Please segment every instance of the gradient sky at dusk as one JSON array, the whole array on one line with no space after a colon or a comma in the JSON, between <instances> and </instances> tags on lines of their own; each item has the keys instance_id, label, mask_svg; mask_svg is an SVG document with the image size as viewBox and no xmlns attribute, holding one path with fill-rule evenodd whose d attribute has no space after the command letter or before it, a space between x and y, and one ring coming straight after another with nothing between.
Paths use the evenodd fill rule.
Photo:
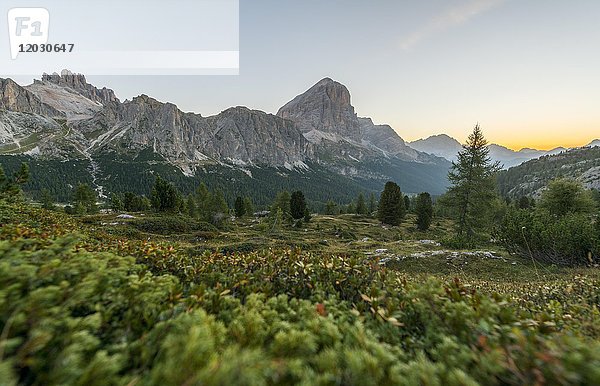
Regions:
<instances>
[{"instance_id":1,"label":"gradient sky at dusk","mask_svg":"<svg viewBox=\"0 0 600 386\"><path fill-rule=\"evenodd\" d=\"M273 113L286 102L327 75L349 87L358 115L372 117L376 123L389 123L406 141L444 132L462 141L478 121L489 140L513 148L531 147L547 149L558 146L581 146L600 136L600 0L563 1L553 0L440 0L414 1L378 0L240 0L240 41L241 63L239 76L165 77L87 77L92 84L113 88L122 100L142 93L177 104L181 109L211 115L235 105L243 105Z\"/></svg>"}]
</instances>

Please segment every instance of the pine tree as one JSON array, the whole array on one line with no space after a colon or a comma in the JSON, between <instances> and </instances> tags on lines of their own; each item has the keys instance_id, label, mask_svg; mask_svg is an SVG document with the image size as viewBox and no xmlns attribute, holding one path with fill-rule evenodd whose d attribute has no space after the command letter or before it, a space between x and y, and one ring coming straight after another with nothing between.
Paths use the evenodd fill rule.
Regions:
<instances>
[{"instance_id":1,"label":"pine tree","mask_svg":"<svg viewBox=\"0 0 600 386\"><path fill-rule=\"evenodd\" d=\"M415 211L417 215L416 223L419 230L424 231L429 229L432 220L433 212L433 206L431 196L430 194L425 192L418 195L416 200Z\"/></svg>"},{"instance_id":2,"label":"pine tree","mask_svg":"<svg viewBox=\"0 0 600 386\"><path fill-rule=\"evenodd\" d=\"M53 210L57 209L55 204L54 199L48 189L43 189L41 193L41 200L42 208L49 210Z\"/></svg>"},{"instance_id":3,"label":"pine tree","mask_svg":"<svg viewBox=\"0 0 600 386\"><path fill-rule=\"evenodd\" d=\"M217 190L212 196L209 208L210 216L210 222L214 225L218 226L222 226L226 222L229 215L229 208L222 192Z\"/></svg>"},{"instance_id":4,"label":"pine tree","mask_svg":"<svg viewBox=\"0 0 600 386\"><path fill-rule=\"evenodd\" d=\"M291 216L291 199L290 195L288 191L283 191L278 193L272 206L271 211L275 212L279 209L281 209L284 217Z\"/></svg>"},{"instance_id":5,"label":"pine tree","mask_svg":"<svg viewBox=\"0 0 600 386\"><path fill-rule=\"evenodd\" d=\"M369 198L369 202L368 213L371 217L377 208L376 197L375 199L375 194L371 192Z\"/></svg>"},{"instance_id":6,"label":"pine tree","mask_svg":"<svg viewBox=\"0 0 600 386\"><path fill-rule=\"evenodd\" d=\"M405 205L400 187L396 183L389 181L386 184L380 198L378 209L378 218L382 223L390 225L399 225L404 217L406 213Z\"/></svg>"},{"instance_id":7,"label":"pine tree","mask_svg":"<svg viewBox=\"0 0 600 386\"><path fill-rule=\"evenodd\" d=\"M88 185L81 182L75 189L73 195L73 206L75 210L75 213L81 215L85 214L89 214L98 212L97 201L97 192Z\"/></svg>"},{"instance_id":8,"label":"pine tree","mask_svg":"<svg viewBox=\"0 0 600 386\"><path fill-rule=\"evenodd\" d=\"M410 209L411 201L409 196L407 195L404 196L404 202L407 213Z\"/></svg>"},{"instance_id":9,"label":"pine tree","mask_svg":"<svg viewBox=\"0 0 600 386\"><path fill-rule=\"evenodd\" d=\"M337 205L334 201L330 200L328 200L326 204L325 213L329 215L333 215L338 214L338 210Z\"/></svg>"},{"instance_id":10,"label":"pine tree","mask_svg":"<svg viewBox=\"0 0 600 386\"><path fill-rule=\"evenodd\" d=\"M292 193L290 201L290 212L293 219L297 220L303 218L307 207L304 195L301 191L296 191Z\"/></svg>"},{"instance_id":11,"label":"pine tree","mask_svg":"<svg viewBox=\"0 0 600 386\"><path fill-rule=\"evenodd\" d=\"M197 217L206 222L211 222L210 205L212 199L212 195L205 184L201 183L199 187L196 190L194 195L197 211Z\"/></svg>"},{"instance_id":12,"label":"pine tree","mask_svg":"<svg viewBox=\"0 0 600 386\"><path fill-rule=\"evenodd\" d=\"M311 221L312 217L309 209L306 206L303 218L304 222L307 223Z\"/></svg>"},{"instance_id":13,"label":"pine tree","mask_svg":"<svg viewBox=\"0 0 600 386\"><path fill-rule=\"evenodd\" d=\"M188 216L192 218L196 218L198 215L198 211L194 195L193 194L189 194L186 200L186 204Z\"/></svg>"},{"instance_id":14,"label":"pine tree","mask_svg":"<svg viewBox=\"0 0 600 386\"><path fill-rule=\"evenodd\" d=\"M245 209L244 201L242 197L241 196L237 196L234 205L234 209L236 217L240 218L244 216L246 214Z\"/></svg>"},{"instance_id":15,"label":"pine tree","mask_svg":"<svg viewBox=\"0 0 600 386\"><path fill-rule=\"evenodd\" d=\"M469 136L463 148L458 154L457 161L453 162L448 177L452 185L448 190L447 201L453 210L456 219L457 237L468 243L472 242L476 233L486 230L490 221L488 209L497 196L495 176L500 169L500 164L490 161L488 145L478 124Z\"/></svg>"},{"instance_id":16,"label":"pine tree","mask_svg":"<svg viewBox=\"0 0 600 386\"><path fill-rule=\"evenodd\" d=\"M255 211L253 203L251 197L245 197L243 201L244 207L244 211L246 216L253 216L253 215Z\"/></svg>"},{"instance_id":17,"label":"pine tree","mask_svg":"<svg viewBox=\"0 0 600 386\"><path fill-rule=\"evenodd\" d=\"M159 176L157 176L151 193L151 202L154 209L159 212L175 212L179 210L182 203L182 199L180 194L176 187L171 183L163 179Z\"/></svg>"},{"instance_id":18,"label":"pine tree","mask_svg":"<svg viewBox=\"0 0 600 386\"><path fill-rule=\"evenodd\" d=\"M359 215L366 215L367 213L367 209L364 196L363 193L360 193L357 199L356 210L356 214Z\"/></svg>"},{"instance_id":19,"label":"pine tree","mask_svg":"<svg viewBox=\"0 0 600 386\"><path fill-rule=\"evenodd\" d=\"M125 210L124 202L124 198L122 194L117 193L113 193L110 197L110 207L113 211L118 212Z\"/></svg>"},{"instance_id":20,"label":"pine tree","mask_svg":"<svg viewBox=\"0 0 600 386\"><path fill-rule=\"evenodd\" d=\"M530 207L530 201L528 197L527 196L523 196L518 200L517 205L517 207L520 209L529 209Z\"/></svg>"},{"instance_id":21,"label":"pine tree","mask_svg":"<svg viewBox=\"0 0 600 386\"><path fill-rule=\"evenodd\" d=\"M356 212L356 206L352 200L346 207L345 213L352 214Z\"/></svg>"},{"instance_id":22,"label":"pine tree","mask_svg":"<svg viewBox=\"0 0 600 386\"><path fill-rule=\"evenodd\" d=\"M0 166L0 195L11 200L19 200L23 198L23 194L21 186L25 184L29 181L30 177L29 166L25 163L21 163L20 169L13 174L12 178L8 178L3 170Z\"/></svg>"}]
</instances>

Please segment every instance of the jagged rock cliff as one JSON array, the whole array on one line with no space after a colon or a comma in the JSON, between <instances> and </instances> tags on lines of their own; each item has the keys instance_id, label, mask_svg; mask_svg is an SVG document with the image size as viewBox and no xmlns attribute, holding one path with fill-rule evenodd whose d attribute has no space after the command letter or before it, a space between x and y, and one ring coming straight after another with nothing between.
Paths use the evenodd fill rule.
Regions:
<instances>
[{"instance_id":1,"label":"jagged rock cliff","mask_svg":"<svg viewBox=\"0 0 600 386\"><path fill-rule=\"evenodd\" d=\"M89 121L80 122L75 126L84 133L91 133L99 129L104 131L88 145L90 150L110 149L111 150L124 149L135 152L147 148L152 148L155 152L179 165L202 163L208 161L257 164L276 166L293 165L305 161L313 155L312 147L304 138L299 130L291 122L263 112L242 107L231 108L215 116L205 118L197 114L183 113L173 104L160 102L143 94L128 102L107 107Z\"/></svg>"},{"instance_id":2,"label":"jagged rock cliff","mask_svg":"<svg viewBox=\"0 0 600 386\"><path fill-rule=\"evenodd\" d=\"M0 109L18 112L36 114L49 117L64 117L65 114L55 109L51 106L42 102L36 95L19 85L11 79L4 79L0 78Z\"/></svg>"},{"instance_id":3,"label":"jagged rock cliff","mask_svg":"<svg viewBox=\"0 0 600 386\"><path fill-rule=\"evenodd\" d=\"M45 82L72 89L90 100L106 105L112 102L119 102L119 99L115 96L114 91L105 87L101 89L87 83L85 76L81 74L74 74L67 70L63 70L60 75L56 73L50 74L43 74L41 82Z\"/></svg>"}]
</instances>

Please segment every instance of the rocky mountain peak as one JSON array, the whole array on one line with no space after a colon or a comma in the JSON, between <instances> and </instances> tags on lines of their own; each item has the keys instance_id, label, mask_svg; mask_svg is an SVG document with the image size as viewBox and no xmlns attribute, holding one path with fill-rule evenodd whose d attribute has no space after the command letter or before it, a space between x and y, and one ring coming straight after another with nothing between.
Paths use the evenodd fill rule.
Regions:
<instances>
[{"instance_id":1,"label":"rocky mountain peak","mask_svg":"<svg viewBox=\"0 0 600 386\"><path fill-rule=\"evenodd\" d=\"M277 116L294 121L300 130L304 133L306 137L316 141L324 136L321 134L337 136L354 141L360 141L360 125L353 106L352 107L350 93L344 85L329 78L325 78L317 83L305 92L299 95L289 102L278 111Z\"/></svg>"},{"instance_id":2,"label":"rocky mountain peak","mask_svg":"<svg viewBox=\"0 0 600 386\"><path fill-rule=\"evenodd\" d=\"M85 97L93 101L106 105L112 102L119 102L119 99L115 95L114 91L105 87L101 89L99 89L88 83L84 75L82 74L75 74L68 70L62 70L60 75L57 73L49 74L43 73L41 81L34 81L40 83L48 83L57 85L62 87L66 87L74 90Z\"/></svg>"}]
</instances>

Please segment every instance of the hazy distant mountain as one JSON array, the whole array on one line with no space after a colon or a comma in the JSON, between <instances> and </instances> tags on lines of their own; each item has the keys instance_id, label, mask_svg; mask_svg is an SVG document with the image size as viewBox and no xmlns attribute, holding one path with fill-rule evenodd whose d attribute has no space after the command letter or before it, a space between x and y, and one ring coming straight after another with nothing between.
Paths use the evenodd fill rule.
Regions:
<instances>
[{"instance_id":1,"label":"hazy distant mountain","mask_svg":"<svg viewBox=\"0 0 600 386\"><path fill-rule=\"evenodd\" d=\"M582 182L587 188L600 189L600 147L595 146L566 150L558 154L545 155L537 159L528 161L520 165L501 172L498 178L500 191L505 195L515 198L523 196L539 196L542 190L552 180L558 178L570 178Z\"/></svg>"},{"instance_id":2,"label":"hazy distant mountain","mask_svg":"<svg viewBox=\"0 0 600 386\"><path fill-rule=\"evenodd\" d=\"M594 140L587 145L589 147L593 147L600 146L600 139L596 139Z\"/></svg>"},{"instance_id":3,"label":"hazy distant mountain","mask_svg":"<svg viewBox=\"0 0 600 386\"><path fill-rule=\"evenodd\" d=\"M515 166L532 159L538 158L544 155L557 154L567 149L561 147L548 151L525 148L515 151L500 145L494 144L490 144L488 147L490 151L490 156L493 161L498 161L506 169ZM458 153L462 148L461 143L455 139L445 134L441 134L411 142L407 145L417 150L445 158L450 161L455 161Z\"/></svg>"},{"instance_id":4,"label":"hazy distant mountain","mask_svg":"<svg viewBox=\"0 0 600 386\"><path fill-rule=\"evenodd\" d=\"M440 134L431 136L425 139L420 139L409 143L408 145L413 148L420 151L442 157L450 161L455 161L458 153L462 148L461 143L455 139L445 134Z\"/></svg>"},{"instance_id":5,"label":"hazy distant mountain","mask_svg":"<svg viewBox=\"0 0 600 386\"><path fill-rule=\"evenodd\" d=\"M240 186L261 185L254 188L263 198L274 193L267 190L290 185L292 177L306 189L314 191L322 199L355 195L358 191L379 189L388 180L398 181L406 192L428 191L434 194L442 193L447 185L446 174L450 164L445 160L410 148L389 125L375 125L370 118L358 118L351 103L350 93L346 87L328 78L322 80L281 108L277 115L241 107L230 108L214 116L204 117L199 114L184 113L171 103L163 103L145 95L121 103L112 90L89 85L84 76L65 72L46 76L25 88L8 79L0 81L0 155L18 155L32 157L33 171L40 178L41 171L57 170L55 161L71 161L78 165L77 178L91 181L100 191L103 186L140 190L152 178L148 172L168 173L183 184L186 178L215 180L218 185L237 193ZM44 182L64 185L78 182L65 177ZM2 162L12 164L16 159L3 158Z\"/></svg>"}]
</instances>

